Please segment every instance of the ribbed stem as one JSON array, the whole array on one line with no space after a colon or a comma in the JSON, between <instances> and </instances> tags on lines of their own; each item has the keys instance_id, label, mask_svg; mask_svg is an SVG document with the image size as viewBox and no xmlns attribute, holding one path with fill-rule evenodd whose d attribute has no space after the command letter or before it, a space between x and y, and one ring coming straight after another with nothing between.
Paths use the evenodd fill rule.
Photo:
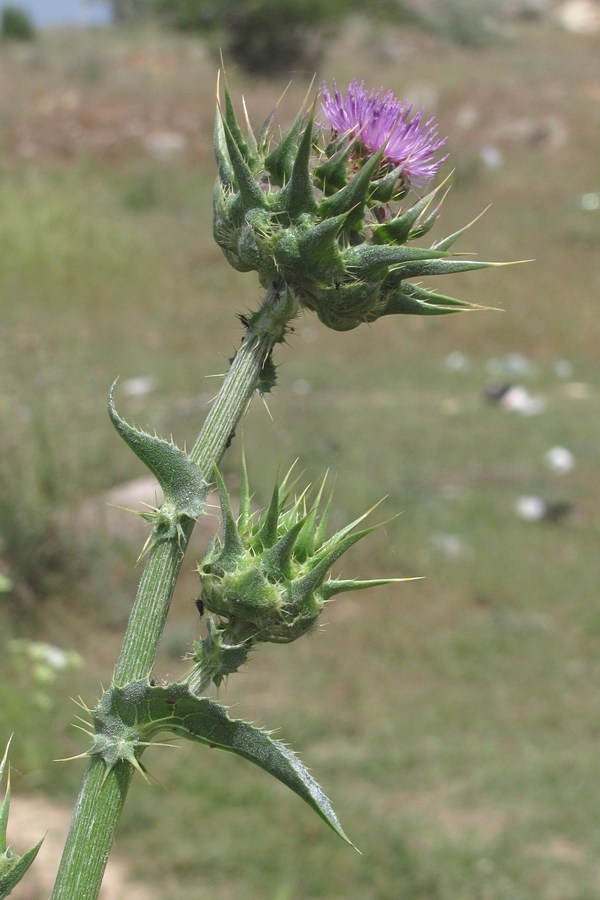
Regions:
<instances>
[{"instance_id":1,"label":"ribbed stem","mask_svg":"<svg viewBox=\"0 0 600 900\"><path fill-rule=\"evenodd\" d=\"M90 759L78 799L51 900L96 900L120 815L134 770L128 762L122 762L108 772L100 757ZM274 316L280 327L273 328L274 313L281 302L280 285L274 285L267 293L259 312L255 317L213 404L190 456L197 465L206 481L210 481L213 462L218 462L226 449L228 440L243 415L256 388L262 368L275 343L281 340L284 332L280 316ZM150 550L127 627L114 675L114 683L119 686L148 677L154 663L176 582L194 523L189 521L181 538L156 543Z\"/></svg>"}]
</instances>

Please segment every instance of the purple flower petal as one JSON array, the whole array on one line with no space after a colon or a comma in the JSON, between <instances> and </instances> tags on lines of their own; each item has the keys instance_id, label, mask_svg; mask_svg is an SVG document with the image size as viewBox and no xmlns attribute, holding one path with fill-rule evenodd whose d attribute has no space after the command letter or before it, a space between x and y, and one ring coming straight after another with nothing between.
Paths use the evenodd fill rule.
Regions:
<instances>
[{"instance_id":1,"label":"purple flower petal","mask_svg":"<svg viewBox=\"0 0 600 900\"><path fill-rule=\"evenodd\" d=\"M413 113L413 107L397 100L390 90L383 94L383 90L367 92L363 83L352 80L344 97L334 81L333 95L323 83L323 98L322 109L335 133L357 138L366 149L373 153L384 147L384 159L402 167L404 176L411 184L422 185L433 177L446 156L435 159L435 155L446 142L447 138L439 139L437 122L432 117L422 124L423 110Z\"/></svg>"}]
</instances>

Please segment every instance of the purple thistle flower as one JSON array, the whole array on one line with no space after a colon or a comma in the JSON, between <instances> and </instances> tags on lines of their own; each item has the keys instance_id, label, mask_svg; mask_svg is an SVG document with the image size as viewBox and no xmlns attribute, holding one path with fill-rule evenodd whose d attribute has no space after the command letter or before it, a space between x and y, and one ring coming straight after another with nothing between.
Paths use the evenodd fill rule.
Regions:
<instances>
[{"instance_id":1,"label":"purple thistle flower","mask_svg":"<svg viewBox=\"0 0 600 900\"><path fill-rule=\"evenodd\" d=\"M322 109L335 133L356 137L372 154L385 146L384 159L402 167L404 177L410 184L423 185L435 175L439 166L448 156L434 159L434 155L446 142L447 138L438 139L438 127L435 119L431 118L422 124L423 110L412 115L413 107L397 100L390 90L383 94L383 89L367 93L363 82L359 83L354 80L350 83L345 98L334 83L333 96L324 83Z\"/></svg>"}]
</instances>

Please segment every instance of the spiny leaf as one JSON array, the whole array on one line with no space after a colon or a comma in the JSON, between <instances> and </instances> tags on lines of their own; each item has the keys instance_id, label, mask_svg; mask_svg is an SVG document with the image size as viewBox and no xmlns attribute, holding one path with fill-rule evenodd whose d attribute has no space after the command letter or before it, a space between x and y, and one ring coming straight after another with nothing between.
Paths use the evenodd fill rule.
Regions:
<instances>
[{"instance_id":1,"label":"spiny leaf","mask_svg":"<svg viewBox=\"0 0 600 900\"><path fill-rule=\"evenodd\" d=\"M164 493L166 506L171 505L176 515L196 519L203 511L208 490L208 486L202 476L198 467L185 452L172 443L133 427L120 417L114 405L113 396L116 380L110 390L108 401L108 410L110 418L116 430L129 447L156 477Z\"/></svg>"},{"instance_id":2,"label":"spiny leaf","mask_svg":"<svg viewBox=\"0 0 600 900\"><path fill-rule=\"evenodd\" d=\"M267 732L241 720L230 719L226 708L207 698L194 696L186 683L177 683L166 686L150 686L147 681L138 681L121 688L112 688L101 700L103 718L116 720L109 730L114 730L121 722L126 727L134 725L146 739L165 731L209 746L227 751L246 759L263 769L295 792L347 843L351 843L342 828L328 798L293 752L279 741L273 740Z\"/></svg>"}]
</instances>

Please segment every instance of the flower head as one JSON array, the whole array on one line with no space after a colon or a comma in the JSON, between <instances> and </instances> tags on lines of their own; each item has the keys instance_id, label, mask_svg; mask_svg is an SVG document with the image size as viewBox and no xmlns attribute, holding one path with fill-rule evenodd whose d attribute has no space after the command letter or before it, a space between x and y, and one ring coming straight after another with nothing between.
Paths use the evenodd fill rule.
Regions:
<instances>
[{"instance_id":1,"label":"flower head","mask_svg":"<svg viewBox=\"0 0 600 900\"><path fill-rule=\"evenodd\" d=\"M491 263L455 257L450 249L466 228L461 229L425 248L412 244L430 231L437 219L443 197L438 197L444 183L402 207L411 186L422 184L434 175L442 160L438 152L446 140L438 138L437 124L396 99L391 92L366 92L363 83L351 82L345 97L334 85L333 96L323 87L323 108L333 132L330 140L317 141L313 112L301 108L290 128L275 141L269 117L257 135L249 128L243 134L228 89L216 115L215 151L219 172L214 194L214 236L230 264L239 271L256 271L263 287L277 287L280 302L285 297L286 323L301 307L315 312L325 325L341 332L392 314L439 315L478 307L472 304L420 286L420 278L490 267Z\"/></svg>"},{"instance_id":2,"label":"flower head","mask_svg":"<svg viewBox=\"0 0 600 900\"><path fill-rule=\"evenodd\" d=\"M384 147L384 159L402 167L405 180L414 185L422 185L433 177L445 157L435 159L435 155L448 139L438 139L438 125L433 117L422 123L423 110L413 113L413 107L397 100L391 91L384 93L382 89L368 93L363 84L354 80L350 83L345 98L334 83L333 95L323 84L323 98L322 109L335 132L357 138L364 147L373 154Z\"/></svg>"}]
</instances>

